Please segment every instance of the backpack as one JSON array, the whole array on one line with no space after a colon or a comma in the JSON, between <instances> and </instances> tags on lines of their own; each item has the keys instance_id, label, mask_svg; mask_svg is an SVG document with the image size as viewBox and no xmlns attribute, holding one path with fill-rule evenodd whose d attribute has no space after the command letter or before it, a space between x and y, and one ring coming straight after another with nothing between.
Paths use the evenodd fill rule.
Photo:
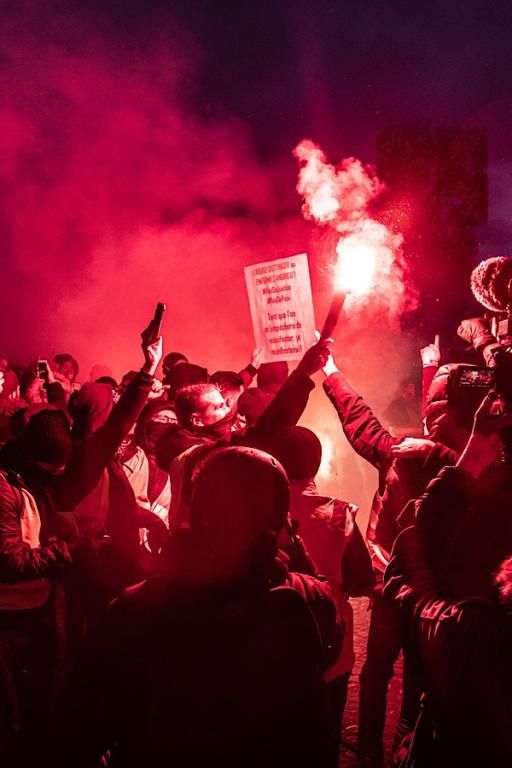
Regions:
<instances>
[{"instance_id":1,"label":"backpack","mask_svg":"<svg viewBox=\"0 0 512 768\"><path fill-rule=\"evenodd\" d=\"M327 768L329 759L329 739L321 665L321 641L317 625L304 597L290 587L278 587L253 595L204 595L179 599L152 611L154 618L149 624L144 620L143 647L138 648L136 665L125 685L129 700L121 691L119 697L127 711L120 719L124 724L112 765L124 767L172 765L193 768L206 765L218 765L224 768L290 768L295 765ZM119 667L119 679L126 680L126 665L133 654Z\"/></svg>"}]
</instances>

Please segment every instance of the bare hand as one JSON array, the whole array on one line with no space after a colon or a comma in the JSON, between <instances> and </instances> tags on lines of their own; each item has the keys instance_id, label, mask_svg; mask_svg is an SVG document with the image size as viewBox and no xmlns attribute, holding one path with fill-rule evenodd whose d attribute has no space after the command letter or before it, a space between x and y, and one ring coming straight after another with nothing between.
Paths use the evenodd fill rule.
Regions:
<instances>
[{"instance_id":1,"label":"bare hand","mask_svg":"<svg viewBox=\"0 0 512 768\"><path fill-rule=\"evenodd\" d=\"M165 391L164 387L162 383L158 378L154 378L152 383L151 390L148 396L148 400L153 400L158 398L162 396L166 390Z\"/></svg>"},{"instance_id":2,"label":"bare hand","mask_svg":"<svg viewBox=\"0 0 512 768\"><path fill-rule=\"evenodd\" d=\"M327 360L325 364L322 368L324 375L327 377L333 373L340 372L329 349L329 355ZM319 331L315 329L315 335L317 342L320 341L321 335ZM326 341L330 344L333 343L333 339L329 339Z\"/></svg>"},{"instance_id":3,"label":"bare hand","mask_svg":"<svg viewBox=\"0 0 512 768\"><path fill-rule=\"evenodd\" d=\"M143 339L142 349L143 348L145 363L142 370L152 376L154 376L159 363L162 357L163 345L162 337L160 335L155 342L149 344Z\"/></svg>"},{"instance_id":4,"label":"bare hand","mask_svg":"<svg viewBox=\"0 0 512 768\"><path fill-rule=\"evenodd\" d=\"M311 376L325 366L331 353L329 345L333 341L329 339L330 340L320 341L316 343L306 351L296 370L307 376Z\"/></svg>"},{"instance_id":5,"label":"bare hand","mask_svg":"<svg viewBox=\"0 0 512 768\"><path fill-rule=\"evenodd\" d=\"M423 367L435 366L438 367L441 359L440 338L438 334L435 335L434 343L429 344L420 350L420 354Z\"/></svg>"},{"instance_id":6,"label":"bare hand","mask_svg":"<svg viewBox=\"0 0 512 768\"><path fill-rule=\"evenodd\" d=\"M401 458L407 458L412 459L421 457L426 455L435 444L431 440L420 438L407 437L398 444L391 447L391 452L394 457Z\"/></svg>"},{"instance_id":7,"label":"bare hand","mask_svg":"<svg viewBox=\"0 0 512 768\"><path fill-rule=\"evenodd\" d=\"M251 364L254 368L258 369L261 365L264 351L262 348L255 348L252 353L251 360Z\"/></svg>"},{"instance_id":8,"label":"bare hand","mask_svg":"<svg viewBox=\"0 0 512 768\"><path fill-rule=\"evenodd\" d=\"M329 354L326 364L324 365L322 369L324 373L327 377L332 374L339 372L339 371L333 358L332 354Z\"/></svg>"}]
</instances>

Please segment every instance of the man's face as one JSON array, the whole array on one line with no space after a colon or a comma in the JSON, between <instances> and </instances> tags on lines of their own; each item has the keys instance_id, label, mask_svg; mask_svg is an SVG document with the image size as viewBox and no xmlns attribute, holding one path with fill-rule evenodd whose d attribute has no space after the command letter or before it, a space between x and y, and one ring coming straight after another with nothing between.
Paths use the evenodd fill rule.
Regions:
<instances>
[{"instance_id":1,"label":"man's face","mask_svg":"<svg viewBox=\"0 0 512 768\"><path fill-rule=\"evenodd\" d=\"M217 389L213 389L202 396L202 409L195 414L195 426L210 426L225 418L230 411L229 407L226 403L222 394Z\"/></svg>"},{"instance_id":2,"label":"man's face","mask_svg":"<svg viewBox=\"0 0 512 768\"><path fill-rule=\"evenodd\" d=\"M59 366L59 373L71 382L74 381L75 375L75 369L71 362L66 362Z\"/></svg>"}]
</instances>

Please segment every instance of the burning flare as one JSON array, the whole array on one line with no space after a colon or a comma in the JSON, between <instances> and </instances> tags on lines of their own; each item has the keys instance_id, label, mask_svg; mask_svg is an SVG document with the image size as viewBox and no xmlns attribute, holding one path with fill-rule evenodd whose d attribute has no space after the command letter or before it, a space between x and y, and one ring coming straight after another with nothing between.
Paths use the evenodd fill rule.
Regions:
<instances>
[{"instance_id":1,"label":"burning flare","mask_svg":"<svg viewBox=\"0 0 512 768\"><path fill-rule=\"evenodd\" d=\"M335 250L338 257L335 269L335 291L346 293L348 297L347 306L356 307L371 302L387 312L391 318L396 318L411 302L406 293L404 278L404 264L400 248L403 239L401 235L392 233L385 225L372 218L369 213L369 205L382 191L384 186L370 166L365 166L355 158L344 159L337 168L327 162L324 152L310 140L304 140L295 148L294 153L300 167L297 190L303 198L303 213L305 217L321 224L327 224L341 234Z\"/></svg>"}]
</instances>

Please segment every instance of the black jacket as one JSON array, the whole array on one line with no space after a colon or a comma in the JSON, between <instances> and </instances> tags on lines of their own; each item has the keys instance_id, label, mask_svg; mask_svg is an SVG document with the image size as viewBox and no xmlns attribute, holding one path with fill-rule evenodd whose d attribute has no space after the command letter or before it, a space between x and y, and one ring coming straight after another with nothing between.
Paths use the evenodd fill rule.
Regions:
<instances>
[{"instance_id":1,"label":"black jacket","mask_svg":"<svg viewBox=\"0 0 512 768\"><path fill-rule=\"evenodd\" d=\"M385 429L370 408L341 372L330 375L324 382L324 389L336 409L347 439L356 452L374 466L379 471L379 487L372 504L367 535L367 539L373 554L373 561L377 571L382 573L384 569L375 553L376 548L387 560L396 537L402 528L410 524L410 517L400 515L409 501L421 495L430 480L435 477L442 467L456 463L458 455L442 443L435 443L426 456L420 459L405 459L393 460L391 448L401 442L401 438L395 438Z\"/></svg>"},{"instance_id":2,"label":"black jacket","mask_svg":"<svg viewBox=\"0 0 512 768\"><path fill-rule=\"evenodd\" d=\"M410 758L418 768L463 768L490 765L502 768L512 765L512 668L510 657L512 623L491 593L492 572L497 564L492 565L486 545L494 524L492 508L481 509L488 536L475 541L476 509L481 505L480 492L474 483L457 468L446 468L430 483L425 495L415 503L415 524L402 532L395 543L390 564L386 572L384 594L399 603L402 615L404 652L416 670L426 696L417 738ZM494 550L495 561L500 559L500 553Z\"/></svg>"},{"instance_id":3,"label":"black jacket","mask_svg":"<svg viewBox=\"0 0 512 768\"><path fill-rule=\"evenodd\" d=\"M299 372L294 371L279 391L253 427L248 428L244 434L227 432L226 437L233 443L252 446L265 450L270 446L272 437L278 432L295 425L300 418L307 404L310 392L315 387L310 378ZM179 455L189 448L196 445L213 445L221 439L207 432L183 427L173 424L162 436L156 444L156 458L159 467L168 472L172 461Z\"/></svg>"}]
</instances>

